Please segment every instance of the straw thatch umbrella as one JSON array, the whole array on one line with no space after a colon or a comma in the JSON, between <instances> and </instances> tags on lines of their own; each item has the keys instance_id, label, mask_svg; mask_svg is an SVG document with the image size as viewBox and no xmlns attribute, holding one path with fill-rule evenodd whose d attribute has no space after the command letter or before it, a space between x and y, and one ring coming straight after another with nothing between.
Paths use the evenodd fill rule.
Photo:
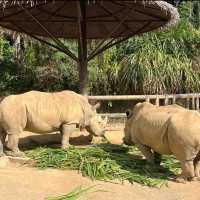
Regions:
<instances>
[{"instance_id":1,"label":"straw thatch umbrella","mask_svg":"<svg viewBox=\"0 0 200 200\"><path fill-rule=\"evenodd\" d=\"M2 6L2 12L0 12L0 26L19 32L25 33L34 38L56 48L69 56L79 64L80 91L83 95L87 93L87 83L88 79L87 64L90 60L100 53L116 44L126 40L132 36L141 34L150 31L171 26L177 22L178 18L178 11L172 6L164 1L146 0L0 0L0 6ZM76 39L78 42L78 55L76 55L65 46L60 38L67 38ZM100 39L100 41L95 49L90 52L87 49L87 43L89 39ZM51 42L46 38L52 38Z\"/></svg>"}]
</instances>

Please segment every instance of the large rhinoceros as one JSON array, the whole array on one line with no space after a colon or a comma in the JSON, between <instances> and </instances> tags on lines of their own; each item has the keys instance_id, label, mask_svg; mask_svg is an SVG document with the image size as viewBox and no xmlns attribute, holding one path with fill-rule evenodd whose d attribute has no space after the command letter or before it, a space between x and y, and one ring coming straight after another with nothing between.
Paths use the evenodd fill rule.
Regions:
<instances>
[{"instance_id":1,"label":"large rhinoceros","mask_svg":"<svg viewBox=\"0 0 200 200\"><path fill-rule=\"evenodd\" d=\"M192 111L176 106L158 107L153 105L149 103L138 103L131 112L130 109L127 113L127 119L125 127L125 132L124 143L132 143L136 144L147 160L153 162L154 156L152 150L160 154L173 154L181 163L182 173L177 179L177 181L187 180L191 180L196 177L199 177L200 169L200 162L199 164L200 156L200 114L196 111Z\"/></svg>"},{"instance_id":2,"label":"large rhinoceros","mask_svg":"<svg viewBox=\"0 0 200 200\"><path fill-rule=\"evenodd\" d=\"M65 91L50 93L35 91L31 91L26 93L17 95L11 95L3 99L0 105L0 122L2 130L1 133L1 141L4 145L6 135L8 134L8 140L7 147L16 157L24 154L20 151L18 147L19 135L24 131L28 131L42 134L56 131L60 130L62 137L62 148L66 148L69 144L69 138L71 134L78 125L81 128L85 128L90 133L97 136L104 136L104 128L97 122L95 113L91 106L88 102L87 98L74 92L70 91Z\"/></svg>"}]
</instances>

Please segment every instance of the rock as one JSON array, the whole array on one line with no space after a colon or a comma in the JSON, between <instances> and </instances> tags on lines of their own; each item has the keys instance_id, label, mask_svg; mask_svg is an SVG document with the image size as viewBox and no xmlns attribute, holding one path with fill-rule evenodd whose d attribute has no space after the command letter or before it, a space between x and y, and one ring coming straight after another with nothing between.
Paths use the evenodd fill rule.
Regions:
<instances>
[{"instance_id":1,"label":"rock","mask_svg":"<svg viewBox=\"0 0 200 200\"><path fill-rule=\"evenodd\" d=\"M27 157L17 157L7 156L7 158L8 158L10 162L20 164L22 165L31 163L31 159Z\"/></svg>"},{"instance_id":2,"label":"rock","mask_svg":"<svg viewBox=\"0 0 200 200\"><path fill-rule=\"evenodd\" d=\"M8 166L10 162L9 158L7 156L4 156L0 157L0 168L4 168Z\"/></svg>"}]
</instances>

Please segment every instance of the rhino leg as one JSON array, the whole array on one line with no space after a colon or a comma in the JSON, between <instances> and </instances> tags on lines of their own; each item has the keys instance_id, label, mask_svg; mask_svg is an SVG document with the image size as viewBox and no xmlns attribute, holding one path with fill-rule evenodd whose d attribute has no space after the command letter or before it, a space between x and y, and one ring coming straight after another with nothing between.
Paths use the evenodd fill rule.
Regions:
<instances>
[{"instance_id":1,"label":"rhino leg","mask_svg":"<svg viewBox=\"0 0 200 200\"><path fill-rule=\"evenodd\" d=\"M0 140L0 157L3 156L4 156L4 148L2 142Z\"/></svg>"},{"instance_id":2,"label":"rhino leg","mask_svg":"<svg viewBox=\"0 0 200 200\"><path fill-rule=\"evenodd\" d=\"M16 132L9 132L8 135L8 141L6 147L7 145L7 148L11 151L7 151L6 154L12 156L18 157L22 157L26 155L25 154L19 150L18 144L19 142L19 136L20 134Z\"/></svg>"},{"instance_id":3,"label":"rhino leg","mask_svg":"<svg viewBox=\"0 0 200 200\"><path fill-rule=\"evenodd\" d=\"M154 163L154 155L151 150L151 148L142 144L137 144L138 149L140 150L147 160L148 161L151 163Z\"/></svg>"},{"instance_id":4,"label":"rhino leg","mask_svg":"<svg viewBox=\"0 0 200 200\"><path fill-rule=\"evenodd\" d=\"M0 139L3 145L5 145L5 141L7 133L3 130L2 130L0 134Z\"/></svg>"},{"instance_id":5,"label":"rhino leg","mask_svg":"<svg viewBox=\"0 0 200 200\"><path fill-rule=\"evenodd\" d=\"M193 163L194 165L195 176L199 178L200 178L200 152L198 152L197 156L195 158Z\"/></svg>"},{"instance_id":6,"label":"rhino leg","mask_svg":"<svg viewBox=\"0 0 200 200\"><path fill-rule=\"evenodd\" d=\"M182 172L180 176L176 178L176 181L179 182L184 183L185 180L189 180L189 181L193 180L194 176L195 176L194 169L193 160L183 160L185 161L181 161L181 166Z\"/></svg>"},{"instance_id":7,"label":"rhino leg","mask_svg":"<svg viewBox=\"0 0 200 200\"><path fill-rule=\"evenodd\" d=\"M162 159L162 155L156 152L154 152L154 163L158 165L160 165Z\"/></svg>"},{"instance_id":8,"label":"rhino leg","mask_svg":"<svg viewBox=\"0 0 200 200\"><path fill-rule=\"evenodd\" d=\"M4 148L6 136L7 135L5 131L2 129L0 133L0 156L3 156L4 154Z\"/></svg>"},{"instance_id":9,"label":"rhino leg","mask_svg":"<svg viewBox=\"0 0 200 200\"><path fill-rule=\"evenodd\" d=\"M76 126L77 125L73 124L68 125L70 124L65 124L63 125L62 126L61 133L62 139L61 144L63 149L64 149L68 148L69 144L69 139L72 133L76 128Z\"/></svg>"}]
</instances>

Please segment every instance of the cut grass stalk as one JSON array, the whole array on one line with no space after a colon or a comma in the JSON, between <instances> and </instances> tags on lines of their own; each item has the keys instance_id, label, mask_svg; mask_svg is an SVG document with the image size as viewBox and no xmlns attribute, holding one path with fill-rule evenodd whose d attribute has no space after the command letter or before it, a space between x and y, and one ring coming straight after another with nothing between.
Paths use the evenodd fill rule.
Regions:
<instances>
[{"instance_id":1,"label":"cut grass stalk","mask_svg":"<svg viewBox=\"0 0 200 200\"><path fill-rule=\"evenodd\" d=\"M84 195L88 194L89 190L90 192L92 188L93 189L95 186L91 186L86 188L79 187L75 189L71 192L66 195L64 195L56 197L50 197L44 199L46 200L77 200ZM91 191L94 192L98 192L96 191Z\"/></svg>"}]
</instances>

